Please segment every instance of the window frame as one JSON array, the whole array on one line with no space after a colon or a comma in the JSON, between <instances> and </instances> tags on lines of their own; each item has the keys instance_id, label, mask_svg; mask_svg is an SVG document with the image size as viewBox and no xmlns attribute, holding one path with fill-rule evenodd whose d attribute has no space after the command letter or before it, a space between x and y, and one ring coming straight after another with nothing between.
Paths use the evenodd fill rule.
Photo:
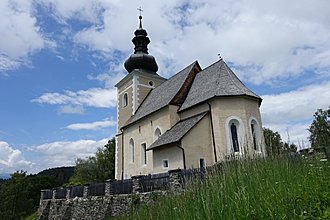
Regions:
<instances>
[{"instance_id":1,"label":"window frame","mask_svg":"<svg viewBox=\"0 0 330 220\"><path fill-rule=\"evenodd\" d=\"M122 107L124 108L128 106L128 94L129 93L125 92L122 97Z\"/></svg>"},{"instance_id":2,"label":"window frame","mask_svg":"<svg viewBox=\"0 0 330 220\"><path fill-rule=\"evenodd\" d=\"M162 168L165 169L169 169L169 160L167 159L163 159L162 162ZM166 161L167 165L168 166L164 166Z\"/></svg>"},{"instance_id":3,"label":"window frame","mask_svg":"<svg viewBox=\"0 0 330 220\"><path fill-rule=\"evenodd\" d=\"M145 142L141 144L141 164L142 166L146 166L147 164L147 153L146 148L147 150L147 145Z\"/></svg>"},{"instance_id":4,"label":"window frame","mask_svg":"<svg viewBox=\"0 0 330 220\"><path fill-rule=\"evenodd\" d=\"M135 160L135 144L133 138L130 138L129 143L128 147L129 145L128 153L129 151L129 162L130 164L134 164Z\"/></svg>"},{"instance_id":5,"label":"window frame","mask_svg":"<svg viewBox=\"0 0 330 220\"><path fill-rule=\"evenodd\" d=\"M245 130L245 126L241 118L240 118L236 116L231 116L227 118L225 124L226 133L227 145L227 150L229 155L243 155L246 151L246 143L245 134L246 134ZM233 121L236 126L237 134L237 138L239 149L239 151L235 152L233 146L232 135L231 128L231 124L233 123Z\"/></svg>"}]
</instances>

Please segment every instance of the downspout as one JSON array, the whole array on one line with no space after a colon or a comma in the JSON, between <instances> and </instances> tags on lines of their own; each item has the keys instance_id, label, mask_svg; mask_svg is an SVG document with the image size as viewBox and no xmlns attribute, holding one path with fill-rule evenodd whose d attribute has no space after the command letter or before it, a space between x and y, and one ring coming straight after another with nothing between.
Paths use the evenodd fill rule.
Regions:
<instances>
[{"instance_id":1,"label":"downspout","mask_svg":"<svg viewBox=\"0 0 330 220\"><path fill-rule=\"evenodd\" d=\"M209 107L210 117L211 129L213 146L215 161L217 164L217 159L216 148L215 143L214 130L213 123L212 112L210 103L209 102L207 103Z\"/></svg>"},{"instance_id":2,"label":"downspout","mask_svg":"<svg viewBox=\"0 0 330 220\"><path fill-rule=\"evenodd\" d=\"M179 143L178 145L176 146L182 150L183 160L184 169L186 169L186 163L185 156L185 152L184 148L181 147Z\"/></svg>"},{"instance_id":3,"label":"downspout","mask_svg":"<svg viewBox=\"0 0 330 220\"><path fill-rule=\"evenodd\" d=\"M122 171L121 178L123 181L124 177L124 134L123 129L121 129L122 137Z\"/></svg>"}]
</instances>

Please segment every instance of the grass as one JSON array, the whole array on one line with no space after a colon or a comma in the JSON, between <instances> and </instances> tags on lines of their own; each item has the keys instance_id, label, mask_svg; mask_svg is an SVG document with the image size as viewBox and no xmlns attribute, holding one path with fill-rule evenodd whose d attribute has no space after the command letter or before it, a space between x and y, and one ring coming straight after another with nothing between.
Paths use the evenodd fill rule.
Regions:
<instances>
[{"instance_id":1,"label":"grass","mask_svg":"<svg viewBox=\"0 0 330 220\"><path fill-rule=\"evenodd\" d=\"M148 206L143 205L136 211L120 218L122 219L227 219L320 219L330 219L330 165L329 161L321 161L317 158L309 159L305 159L301 158L290 162L287 158L268 158L264 160L237 160L229 162L223 165L222 171L209 174L206 181L198 181L189 187L180 195L169 195L166 197L160 198L153 204Z\"/></svg>"},{"instance_id":2,"label":"grass","mask_svg":"<svg viewBox=\"0 0 330 220\"><path fill-rule=\"evenodd\" d=\"M37 218L37 213L38 215L37 211L35 212L29 216L24 219L26 220L36 220Z\"/></svg>"}]
</instances>

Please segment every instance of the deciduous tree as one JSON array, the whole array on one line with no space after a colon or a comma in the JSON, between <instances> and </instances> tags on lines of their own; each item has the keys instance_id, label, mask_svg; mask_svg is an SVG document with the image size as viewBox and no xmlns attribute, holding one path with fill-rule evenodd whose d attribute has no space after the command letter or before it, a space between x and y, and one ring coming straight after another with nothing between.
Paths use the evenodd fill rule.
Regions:
<instances>
[{"instance_id":1,"label":"deciduous tree","mask_svg":"<svg viewBox=\"0 0 330 220\"><path fill-rule=\"evenodd\" d=\"M280 135L277 131L275 132L268 128L263 128L263 130L265 142L266 151L267 155L277 155L282 153L283 145L283 143Z\"/></svg>"},{"instance_id":2,"label":"deciduous tree","mask_svg":"<svg viewBox=\"0 0 330 220\"><path fill-rule=\"evenodd\" d=\"M309 130L310 134L309 139L313 148L323 147L326 146L330 146L330 106L328 110L318 109L313 116L314 116L314 119L311 125L308 130Z\"/></svg>"},{"instance_id":3,"label":"deciduous tree","mask_svg":"<svg viewBox=\"0 0 330 220\"><path fill-rule=\"evenodd\" d=\"M90 183L97 182L102 182L108 179L113 179L115 170L115 140L113 137L103 148L99 148L96 153L95 156L91 156L85 159L78 158L76 161L76 167L74 172L74 176L70 180L70 184L73 185Z\"/></svg>"}]
</instances>

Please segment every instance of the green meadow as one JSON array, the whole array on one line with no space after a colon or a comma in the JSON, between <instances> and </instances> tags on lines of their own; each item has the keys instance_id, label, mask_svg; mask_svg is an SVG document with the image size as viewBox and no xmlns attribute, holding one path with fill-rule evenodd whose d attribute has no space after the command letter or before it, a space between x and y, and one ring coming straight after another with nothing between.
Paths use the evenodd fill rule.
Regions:
<instances>
[{"instance_id":1,"label":"green meadow","mask_svg":"<svg viewBox=\"0 0 330 220\"><path fill-rule=\"evenodd\" d=\"M164 197L155 198L153 204L149 205L140 204L137 201L132 207L132 211L126 216L120 217L123 219L226 219L330 219L330 165L329 161L314 156L313 158L305 158L301 157L289 160L287 157L269 157L266 159L253 159L236 160L224 163L217 170L207 173L204 179L195 181L191 184L186 186L186 188L181 194L170 194Z\"/></svg>"}]
</instances>

